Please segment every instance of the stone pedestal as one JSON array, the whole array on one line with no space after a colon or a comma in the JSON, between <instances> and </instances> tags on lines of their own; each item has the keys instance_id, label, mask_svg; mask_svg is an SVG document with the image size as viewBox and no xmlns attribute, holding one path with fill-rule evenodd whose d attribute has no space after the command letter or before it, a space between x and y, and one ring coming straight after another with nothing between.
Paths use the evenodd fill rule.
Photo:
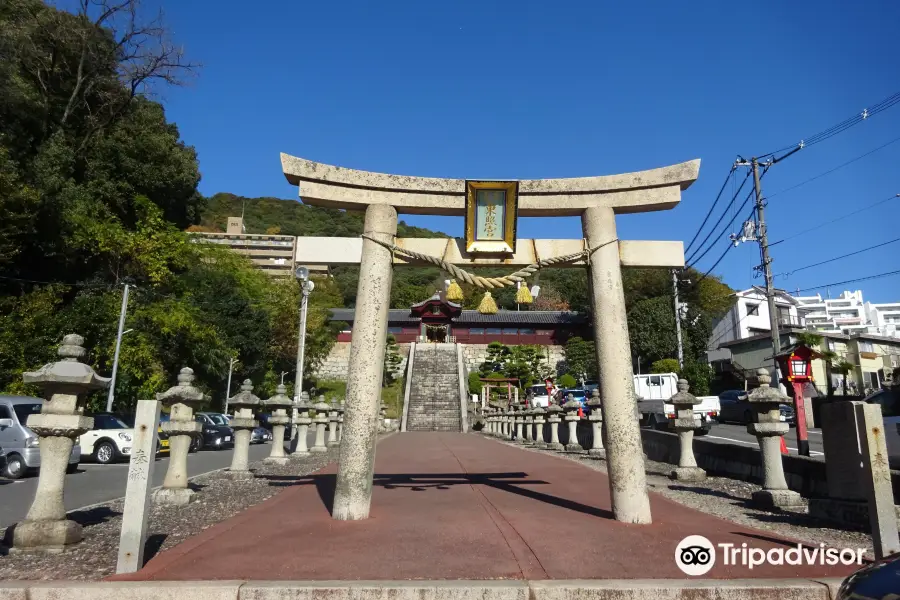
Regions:
<instances>
[{"instance_id":1,"label":"stone pedestal","mask_svg":"<svg viewBox=\"0 0 900 600\"><path fill-rule=\"evenodd\" d=\"M263 462L270 464L285 464L290 461L285 452L284 443L284 435L289 419L287 412L292 406L292 402L286 395L286 388L282 383L276 387L276 394L263 403L266 408L270 413L269 422L272 426L273 434L273 439L270 454Z\"/></svg>"},{"instance_id":2,"label":"stone pedestal","mask_svg":"<svg viewBox=\"0 0 900 600\"><path fill-rule=\"evenodd\" d=\"M674 428L679 437L680 450L678 467L669 474L672 479L685 482L699 482L706 480L706 472L697 466L692 444L693 444L694 431L701 427L701 423L694 413L693 407L701 402L696 397L689 393L689 385L686 379L678 379L678 392L671 397L670 402L674 405L676 416L674 420Z\"/></svg>"},{"instance_id":3,"label":"stone pedestal","mask_svg":"<svg viewBox=\"0 0 900 600\"><path fill-rule=\"evenodd\" d=\"M195 492L188 487L187 458L193 437L200 434L203 426L195 421L193 406L201 404L207 398L192 383L194 379L193 371L189 368L182 368L178 376L178 383L161 394L157 394L156 399L166 406L170 407L170 419L161 425L162 430L169 435L170 447L170 456L168 468L162 487L156 490L153 495L154 502L161 504L184 505L194 500Z\"/></svg>"},{"instance_id":4,"label":"stone pedestal","mask_svg":"<svg viewBox=\"0 0 900 600\"><path fill-rule=\"evenodd\" d=\"M339 404L338 412L337 433L337 439L339 445L341 441L343 436L344 407L344 403L342 400Z\"/></svg>"},{"instance_id":5,"label":"stone pedestal","mask_svg":"<svg viewBox=\"0 0 900 600\"><path fill-rule=\"evenodd\" d=\"M229 404L234 410L233 417L229 425L235 432L235 443L232 463L227 475L233 478L251 478L252 474L249 469L249 448L253 429L257 427L258 423L254 418L254 413L261 405L261 400L252 393L253 388L251 380L246 379L241 386L241 391L229 400Z\"/></svg>"},{"instance_id":6,"label":"stone pedestal","mask_svg":"<svg viewBox=\"0 0 900 600\"><path fill-rule=\"evenodd\" d=\"M581 418L578 413L581 408L581 403L575 399L573 395L569 393L568 400L563 406L565 413L565 417L568 427L568 442L565 446L565 451L572 453L583 453L584 451L578 440L577 431L577 425Z\"/></svg>"},{"instance_id":7,"label":"stone pedestal","mask_svg":"<svg viewBox=\"0 0 900 600\"><path fill-rule=\"evenodd\" d=\"M765 509L795 507L804 505L799 494L788 489L783 469L780 447L782 436L790 430L788 425L780 421L779 404L788 402L788 398L770 385L771 379L767 370L759 368L757 375L760 387L752 391L747 398L757 412L757 422L748 424L747 431L756 436L761 450L764 480L763 489L752 494L752 504Z\"/></svg>"},{"instance_id":8,"label":"stone pedestal","mask_svg":"<svg viewBox=\"0 0 900 600\"><path fill-rule=\"evenodd\" d=\"M318 401L313 407L315 411L315 419L316 435L313 447L310 448L310 452L319 453L327 452L326 439L326 429L328 422L328 417L329 405L324 401L324 397L320 396Z\"/></svg>"},{"instance_id":9,"label":"stone pedestal","mask_svg":"<svg viewBox=\"0 0 900 600\"><path fill-rule=\"evenodd\" d=\"M560 414L564 411L557 405L554 404L547 407L548 420L550 427L551 438L549 443L547 444L547 448L551 450L558 451L563 450L564 446L559 441L558 429L561 421Z\"/></svg>"},{"instance_id":10,"label":"stone pedestal","mask_svg":"<svg viewBox=\"0 0 900 600\"><path fill-rule=\"evenodd\" d=\"M37 385L47 398L41 408L41 413L29 417L28 426L38 437L41 463L34 499L25 519L12 528L11 551L59 551L82 540L81 525L66 519L66 510L63 502L66 470L75 441L79 436L93 427L94 419L82 416L85 395L92 390L101 389L109 385L109 379L98 376L91 367L78 361L86 354L81 335L70 334L65 336L57 351L60 361L44 365L39 371L22 373L24 383Z\"/></svg>"},{"instance_id":11,"label":"stone pedestal","mask_svg":"<svg viewBox=\"0 0 900 600\"><path fill-rule=\"evenodd\" d=\"M533 409L534 417L534 426L535 430L534 441L534 447L541 449L546 448L547 445L544 439L544 429L545 417L544 419L545 412L543 408L538 406Z\"/></svg>"},{"instance_id":12,"label":"stone pedestal","mask_svg":"<svg viewBox=\"0 0 900 600\"><path fill-rule=\"evenodd\" d=\"M527 445L532 445L534 440L533 439L533 432L534 418L533 413L530 409L526 409L523 416L524 422L524 436L525 438L524 443Z\"/></svg>"},{"instance_id":13,"label":"stone pedestal","mask_svg":"<svg viewBox=\"0 0 900 600\"><path fill-rule=\"evenodd\" d=\"M591 399L587 402L591 410L590 414L588 418L591 423L592 429L592 445L588 452L589 457L597 459L606 459L606 450L604 446L602 428L603 430L602 403L599 394L599 390L595 388L592 392Z\"/></svg>"},{"instance_id":14,"label":"stone pedestal","mask_svg":"<svg viewBox=\"0 0 900 600\"><path fill-rule=\"evenodd\" d=\"M328 413L328 428L327 447L334 447L338 446L337 428L338 420L338 414L337 407L334 401L332 401L331 408Z\"/></svg>"},{"instance_id":15,"label":"stone pedestal","mask_svg":"<svg viewBox=\"0 0 900 600\"><path fill-rule=\"evenodd\" d=\"M524 415L518 405L513 405L515 412L514 420L515 422L515 442L518 444L525 444L524 433L523 429L524 427Z\"/></svg>"}]
</instances>

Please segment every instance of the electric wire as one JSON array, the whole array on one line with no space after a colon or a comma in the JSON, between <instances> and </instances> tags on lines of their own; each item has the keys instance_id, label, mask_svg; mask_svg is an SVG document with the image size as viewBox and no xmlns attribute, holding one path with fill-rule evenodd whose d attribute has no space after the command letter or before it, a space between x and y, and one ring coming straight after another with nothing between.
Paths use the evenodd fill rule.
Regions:
<instances>
[{"instance_id":1,"label":"electric wire","mask_svg":"<svg viewBox=\"0 0 900 600\"><path fill-rule=\"evenodd\" d=\"M728 184L729 181L733 181L733 175L736 169L736 165L733 164L726 177L712 205L703 220L697 231L685 249L686 252L690 250L694 243L701 233L704 227L708 221Z\"/></svg>"},{"instance_id":2,"label":"electric wire","mask_svg":"<svg viewBox=\"0 0 900 600\"><path fill-rule=\"evenodd\" d=\"M715 241L695 260L696 256L704 247L709 239L713 236L713 232L717 229L727 215L741 191L745 185L751 174L749 170L737 191L732 197L730 201L715 224L701 243L687 258L687 263L695 263L711 249L715 245ZM718 239L730 225L733 219L726 225L723 231L716 235L715 238Z\"/></svg>"},{"instance_id":3,"label":"electric wire","mask_svg":"<svg viewBox=\"0 0 900 600\"><path fill-rule=\"evenodd\" d=\"M862 277L848 280L804 288L795 291L798 292L810 291L819 289L839 286L847 284L876 279L900 274L900 270L893 271L877 274Z\"/></svg>"},{"instance_id":4,"label":"electric wire","mask_svg":"<svg viewBox=\"0 0 900 600\"><path fill-rule=\"evenodd\" d=\"M900 197L900 194L894 194L892 196L882 199L862 208L832 219L826 222L809 228L777 241L769 244L769 248L775 245L789 240L794 239L805 234L840 221L847 218L858 214L897 198Z\"/></svg>"},{"instance_id":5,"label":"electric wire","mask_svg":"<svg viewBox=\"0 0 900 600\"><path fill-rule=\"evenodd\" d=\"M860 254L864 252L879 248L900 241L900 238L897 238L872 246L829 259L801 267L782 273L775 275L781 277L787 277L800 271L830 263L839 260Z\"/></svg>"}]
</instances>

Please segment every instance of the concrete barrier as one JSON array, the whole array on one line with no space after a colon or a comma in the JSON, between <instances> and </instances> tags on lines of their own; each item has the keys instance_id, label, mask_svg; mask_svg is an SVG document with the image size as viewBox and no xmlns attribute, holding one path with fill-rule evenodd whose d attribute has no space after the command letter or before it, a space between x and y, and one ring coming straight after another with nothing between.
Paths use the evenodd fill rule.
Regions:
<instances>
[{"instance_id":1,"label":"concrete barrier","mask_svg":"<svg viewBox=\"0 0 900 600\"><path fill-rule=\"evenodd\" d=\"M694 437L694 451L698 466L706 470L709 474L723 476L746 481L762 482L762 469L761 456L758 447L715 442ZM782 456L785 475L789 488L807 497L827 497L827 491L825 461L820 457L808 457L796 455ZM641 429L644 450L650 460L677 464L679 454L678 437L672 433L647 429ZM892 470L891 476L895 502L900 496L900 471Z\"/></svg>"},{"instance_id":2,"label":"concrete barrier","mask_svg":"<svg viewBox=\"0 0 900 600\"><path fill-rule=\"evenodd\" d=\"M803 579L687 580L645 579L641 580L555 580L533 581L368 581L346 582L285 581L265 582L224 581L72 582L0 582L0 600L154 600L175 595L181 600L390 600L629 600L643 598L674 600L761 600L778 599L801 600L834 600L840 579Z\"/></svg>"}]
</instances>

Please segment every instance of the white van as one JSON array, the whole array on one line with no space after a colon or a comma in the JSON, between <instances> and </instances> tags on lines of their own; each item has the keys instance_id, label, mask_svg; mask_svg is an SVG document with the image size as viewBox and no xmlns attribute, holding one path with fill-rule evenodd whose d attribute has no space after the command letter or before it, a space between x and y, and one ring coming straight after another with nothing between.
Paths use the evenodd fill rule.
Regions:
<instances>
[{"instance_id":1,"label":"white van","mask_svg":"<svg viewBox=\"0 0 900 600\"><path fill-rule=\"evenodd\" d=\"M45 400L31 397L0 395L0 448L6 460L5 476L12 479L19 479L29 471L40 467L39 437L27 427L28 416L39 413ZM67 472L72 473L76 471L81 457L81 447L76 442L70 456Z\"/></svg>"},{"instance_id":2,"label":"white van","mask_svg":"<svg viewBox=\"0 0 900 600\"><path fill-rule=\"evenodd\" d=\"M550 397L544 384L535 384L526 389L526 394L529 390L533 395L532 402L532 406L548 407L550 404Z\"/></svg>"}]
</instances>

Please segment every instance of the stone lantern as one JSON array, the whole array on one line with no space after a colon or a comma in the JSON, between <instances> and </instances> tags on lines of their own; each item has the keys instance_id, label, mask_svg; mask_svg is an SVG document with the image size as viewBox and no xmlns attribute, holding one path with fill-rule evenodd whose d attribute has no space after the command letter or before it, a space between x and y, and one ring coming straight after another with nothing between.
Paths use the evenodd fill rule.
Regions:
<instances>
[{"instance_id":1,"label":"stone lantern","mask_svg":"<svg viewBox=\"0 0 900 600\"><path fill-rule=\"evenodd\" d=\"M528 445L533 445L534 415L532 408L526 405L523 412L524 418L524 423L525 443Z\"/></svg>"},{"instance_id":2,"label":"stone lantern","mask_svg":"<svg viewBox=\"0 0 900 600\"><path fill-rule=\"evenodd\" d=\"M170 447L170 459L163 486L154 492L154 501L161 504L186 505L194 499L195 492L188 487L187 468L187 457L194 436L199 435L203 426L195 420L193 407L198 406L207 399L203 393L192 385L194 378L193 370L186 367L181 369L177 378L178 384L155 396L165 406L170 407L170 420L161 424L161 430L169 435Z\"/></svg>"},{"instance_id":3,"label":"stone lantern","mask_svg":"<svg viewBox=\"0 0 900 600\"><path fill-rule=\"evenodd\" d=\"M93 427L93 418L83 416L85 394L91 391L108 387L110 379L97 375L90 366L79 361L87 353L83 347L84 339L76 334L65 335L57 351L60 361L45 365L37 371L23 373L24 383L40 386L46 398L39 413L28 417L28 428L38 436L41 465L33 502L24 520L13 528L12 545L15 551L59 551L82 540L82 526L67 519L63 501L66 470L76 438Z\"/></svg>"},{"instance_id":4,"label":"stone lantern","mask_svg":"<svg viewBox=\"0 0 900 600\"><path fill-rule=\"evenodd\" d=\"M569 432L568 442L565 447L565 452L582 453L583 449L579 443L577 433L577 425L581 418L578 413L582 407L581 402L575 398L573 394L569 394L566 402L563 406L565 413L565 419L568 424L568 434Z\"/></svg>"},{"instance_id":5,"label":"stone lantern","mask_svg":"<svg viewBox=\"0 0 900 600\"><path fill-rule=\"evenodd\" d=\"M534 427L535 431L534 440L534 444L536 448L545 448L546 444L544 440L544 436L545 410L540 406L535 406L532 411L534 415Z\"/></svg>"},{"instance_id":6,"label":"stone lantern","mask_svg":"<svg viewBox=\"0 0 900 600\"><path fill-rule=\"evenodd\" d=\"M757 374L760 386L749 394L748 400L756 412L758 422L747 424L747 431L756 436L761 450L764 476L763 489L752 494L752 503L764 508L776 508L802 506L802 500L799 494L788 489L784 474L780 450L780 439L789 429L789 425L781 421L779 407L789 399L774 388L770 387L771 379L767 369L758 369Z\"/></svg>"},{"instance_id":7,"label":"stone lantern","mask_svg":"<svg viewBox=\"0 0 900 600\"><path fill-rule=\"evenodd\" d=\"M320 395L318 401L312 407L315 414L316 435L314 445L310 450L311 452L320 453L327 451L325 432L328 421L328 413L330 406L326 403L323 395Z\"/></svg>"},{"instance_id":8,"label":"stone lantern","mask_svg":"<svg viewBox=\"0 0 900 600\"><path fill-rule=\"evenodd\" d=\"M508 405L501 413L502 435L507 441L512 440L513 430L513 411Z\"/></svg>"},{"instance_id":9,"label":"stone lantern","mask_svg":"<svg viewBox=\"0 0 900 600\"><path fill-rule=\"evenodd\" d=\"M245 379L241 387L241 391L229 400L229 404L234 410L230 426L235 432L235 441L232 464L227 474L234 478L247 478L253 476L249 470L249 449L252 430L258 426L258 422L254 419L256 411L260 408L261 400L252 393L253 387L251 379Z\"/></svg>"},{"instance_id":10,"label":"stone lantern","mask_svg":"<svg viewBox=\"0 0 900 600\"><path fill-rule=\"evenodd\" d=\"M706 472L697 466L692 444L693 444L694 431L701 427L700 419L694 412L693 407L702 402L689 392L689 385L686 379L679 379L677 384L678 392L671 397L669 402L674 405L675 416L673 420L674 428L678 434L680 446L679 466L670 473L671 478L679 481L692 482L698 482L706 480Z\"/></svg>"},{"instance_id":11,"label":"stone lantern","mask_svg":"<svg viewBox=\"0 0 900 600\"><path fill-rule=\"evenodd\" d=\"M270 456L265 459L264 463L275 464L286 464L289 460L284 451L284 437L286 426L290 420L287 410L291 408L293 404L290 398L286 396L286 386L281 384L276 387L276 394L263 403L266 408L270 413L269 422L272 426L273 432L273 441Z\"/></svg>"},{"instance_id":12,"label":"stone lantern","mask_svg":"<svg viewBox=\"0 0 900 600\"><path fill-rule=\"evenodd\" d=\"M294 449L291 455L292 458L298 458L307 455L309 451L307 440L309 427L312 422L310 415L311 404L310 406L308 392L302 392L298 401L295 406L297 417L297 429Z\"/></svg>"},{"instance_id":13,"label":"stone lantern","mask_svg":"<svg viewBox=\"0 0 900 600\"><path fill-rule=\"evenodd\" d=\"M563 409L557 404L550 404L546 410L548 417L547 419L550 424L551 435L551 439L547 447L549 449L559 451L563 450L564 446L559 441L558 429L561 421L561 413L563 413Z\"/></svg>"},{"instance_id":14,"label":"stone lantern","mask_svg":"<svg viewBox=\"0 0 900 600\"><path fill-rule=\"evenodd\" d=\"M327 447L333 447L338 446L337 430L338 416L338 406L335 398L332 397L328 414L328 430Z\"/></svg>"},{"instance_id":15,"label":"stone lantern","mask_svg":"<svg viewBox=\"0 0 900 600\"><path fill-rule=\"evenodd\" d=\"M525 418L523 413L524 409L524 405L514 403L510 405L514 412L515 434L515 442L518 444L524 444L525 442L523 430Z\"/></svg>"},{"instance_id":16,"label":"stone lantern","mask_svg":"<svg viewBox=\"0 0 900 600\"><path fill-rule=\"evenodd\" d=\"M603 432L602 423L603 419L602 404L600 397L598 388L593 388L591 398L587 403L590 408L590 413L588 419L591 423L593 436L592 445L588 452L589 456L595 458L602 459L606 459L606 451L603 440Z\"/></svg>"}]
</instances>

